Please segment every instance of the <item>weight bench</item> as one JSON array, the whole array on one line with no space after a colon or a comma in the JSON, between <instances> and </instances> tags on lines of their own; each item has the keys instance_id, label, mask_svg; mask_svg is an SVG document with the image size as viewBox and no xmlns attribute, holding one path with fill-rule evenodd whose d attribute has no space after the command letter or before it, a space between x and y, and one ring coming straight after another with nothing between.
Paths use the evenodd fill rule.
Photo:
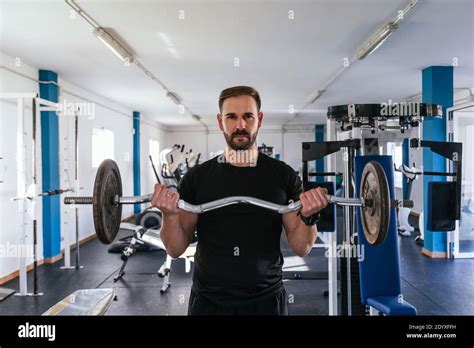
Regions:
<instances>
[{"instance_id":1,"label":"weight bench","mask_svg":"<svg viewBox=\"0 0 474 348\"><path fill-rule=\"evenodd\" d=\"M391 208L389 227L385 241L380 244L375 245L368 242L363 232L360 214L356 214L357 218L357 227L359 242L363 248L364 257L363 261L359 262L360 278L361 302L371 307L371 314L379 313L392 316L397 315L409 316L417 314L416 308L412 305L404 300L401 291L399 251L396 221L396 215L395 208ZM393 165L391 156L356 156L355 161L356 195L358 197L361 177L365 164L374 160L380 163L384 168L388 183L390 193L390 197L394 197L393 178Z\"/></svg>"},{"instance_id":2,"label":"weight bench","mask_svg":"<svg viewBox=\"0 0 474 348\"><path fill-rule=\"evenodd\" d=\"M69 295L46 311L42 316L61 316L65 315L72 316L94 316L103 315L108 309L114 300L116 300L114 289L108 288L101 289L86 289L78 290Z\"/></svg>"}]
</instances>

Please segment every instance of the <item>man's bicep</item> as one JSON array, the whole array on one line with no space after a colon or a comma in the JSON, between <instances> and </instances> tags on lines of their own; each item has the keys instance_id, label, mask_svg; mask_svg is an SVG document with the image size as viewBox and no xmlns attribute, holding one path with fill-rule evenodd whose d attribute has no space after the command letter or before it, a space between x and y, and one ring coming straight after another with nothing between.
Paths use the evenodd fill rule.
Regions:
<instances>
[{"instance_id":1,"label":"man's bicep","mask_svg":"<svg viewBox=\"0 0 474 348\"><path fill-rule=\"evenodd\" d=\"M189 241L191 241L195 231L198 219L198 214L187 212L183 210L180 210L179 215L179 222L181 227L185 233L188 238Z\"/></svg>"},{"instance_id":2,"label":"man's bicep","mask_svg":"<svg viewBox=\"0 0 474 348\"><path fill-rule=\"evenodd\" d=\"M296 173L292 168L288 166L286 174L287 176L287 199L295 201L299 200L299 197L303 191L303 187L301 178Z\"/></svg>"}]
</instances>

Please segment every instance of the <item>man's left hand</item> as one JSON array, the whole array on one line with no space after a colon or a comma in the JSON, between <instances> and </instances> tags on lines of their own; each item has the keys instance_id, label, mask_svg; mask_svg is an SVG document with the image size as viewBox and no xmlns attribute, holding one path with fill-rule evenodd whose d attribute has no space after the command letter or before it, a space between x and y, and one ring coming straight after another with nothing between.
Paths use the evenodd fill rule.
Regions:
<instances>
[{"instance_id":1,"label":"man's left hand","mask_svg":"<svg viewBox=\"0 0 474 348\"><path fill-rule=\"evenodd\" d=\"M301 214L305 217L309 217L310 216L318 213L328 205L328 201L326 195L328 192L326 188L319 187L307 191L301 194L299 197L302 204Z\"/></svg>"}]
</instances>

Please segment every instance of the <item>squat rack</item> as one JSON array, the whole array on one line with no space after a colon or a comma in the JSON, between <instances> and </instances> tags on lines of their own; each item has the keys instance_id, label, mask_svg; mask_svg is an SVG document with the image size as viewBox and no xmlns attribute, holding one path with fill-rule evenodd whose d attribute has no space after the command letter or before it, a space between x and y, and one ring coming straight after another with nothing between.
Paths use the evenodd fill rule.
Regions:
<instances>
[{"instance_id":1,"label":"squat rack","mask_svg":"<svg viewBox=\"0 0 474 348\"><path fill-rule=\"evenodd\" d=\"M17 196L10 199L17 202L18 212L22 214L22 223L18 232L20 235L20 245L26 247L26 241L28 234L25 227L26 223L26 212L28 212L33 224L33 292L28 294L27 279L27 255L19 255L19 291L14 295L21 296L41 296L43 293L38 292L38 283L37 268L38 264L37 245L37 222L36 201L38 197L57 195L74 189L57 189L46 192L37 193L36 152L37 145L36 141L37 137L37 115L42 111L52 111L56 112L60 110L60 104L38 97L38 93L0 93L0 99L12 100L16 100L17 110L17 143L16 154L17 170L18 174L17 179ZM26 162L25 127L25 100L32 100L32 129L31 152L31 169L32 177L30 186L26 187ZM70 260L69 239L68 232L64 234L65 253L65 268L70 268ZM78 231L78 226L76 221L76 247L79 248ZM77 170L77 160L76 163L76 190L78 189ZM78 252L76 253L76 266L79 265ZM76 218L77 220L77 207L76 209Z\"/></svg>"}]
</instances>

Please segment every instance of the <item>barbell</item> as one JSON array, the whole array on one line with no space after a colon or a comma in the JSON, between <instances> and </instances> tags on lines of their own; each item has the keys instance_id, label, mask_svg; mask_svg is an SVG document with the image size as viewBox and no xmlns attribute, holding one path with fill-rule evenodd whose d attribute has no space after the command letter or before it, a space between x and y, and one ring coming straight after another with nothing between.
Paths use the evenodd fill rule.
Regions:
<instances>
[{"instance_id":1,"label":"barbell","mask_svg":"<svg viewBox=\"0 0 474 348\"><path fill-rule=\"evenodd\" d=\"M153 194L138 196L126 197L122 196L122 183L119 168L113 160L107 159L100 164L96 175L92 197L65 197L64 204L91 204L93 208L94 225L98 239L105 244L110 244L115 240L120 228L123 204L137 204L151 202ZM348 198L326 195L328 202L332 204L360 207L360 213L364 234L368 242L372 244L379 244L383 242L387 235L390 218L390 207L413 207L413 201L391 200L386 176L382 166L377 161L370 161L364 168L360 188L361 198ZM302 207L301 201L291 202L287 205L280 205L253 197L243 196L233 196L198 205L192 205L182 200L178 200L178 207L184 211L199 214L230 205L242 203L254 205L283 214L299 211Z\"/></svg>"}]
</instances>

